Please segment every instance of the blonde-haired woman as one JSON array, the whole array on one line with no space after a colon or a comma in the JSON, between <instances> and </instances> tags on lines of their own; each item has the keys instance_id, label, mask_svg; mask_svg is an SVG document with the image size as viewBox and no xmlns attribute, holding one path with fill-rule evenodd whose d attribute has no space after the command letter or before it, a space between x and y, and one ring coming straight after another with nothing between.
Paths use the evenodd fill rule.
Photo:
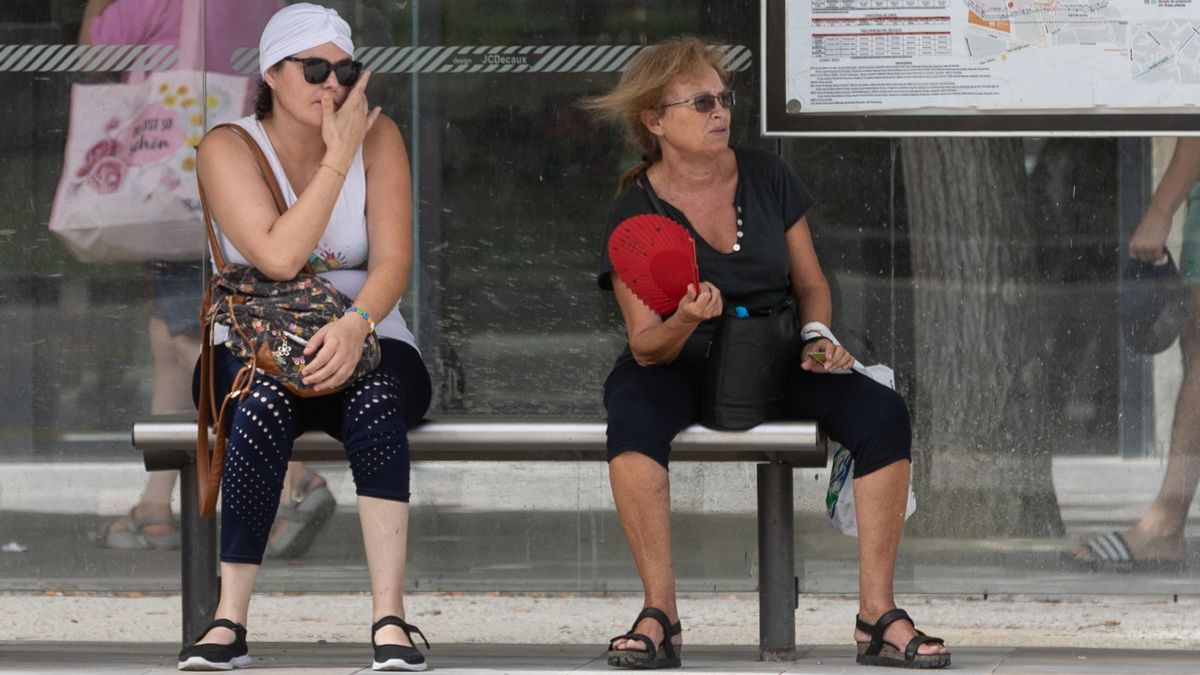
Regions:
<instances>
[{"instance_id":1,"label":"blonde-haired woman","mask_svg":"<svg viewBox=\"0 0 1200 675\"><path fill-rule=\"evenodd\" d=\"M614 498L644 589L644 607L629 632L610 641L608 664L619 668L679 667L682 630L677 611L669 532L668 454L673 436L697 419L706 348L724 308L768 309L793 300L806 342L792 365L787 418L816 419L829 436L850 449L855 459L854 485L860 542L860 605L854 632L859 664L931 668L949 666L950 655L940 639L922 635L893 599L893 573L904 517L909 479L911 434L907 407L898 394L849 369L855 360L831 333L831 295L815 253L805 215L814 199L788 166L774 154L729 145L733 94L718 51L697 38L683 37L662 42L637 54L612 92L588 101L587 106L602 116L620 122L644 160L623 174L609 214L606 242L618 223L636 214L655 213L655 196L668 216L683 224L695 238L702 283L690 287L674 313L660 317L629 290L603 253L599 279L601 287L615 291L630 341L605 382L610 474ZM823 364L810 355L823 353Z\"/></svg>"}]
</instances>

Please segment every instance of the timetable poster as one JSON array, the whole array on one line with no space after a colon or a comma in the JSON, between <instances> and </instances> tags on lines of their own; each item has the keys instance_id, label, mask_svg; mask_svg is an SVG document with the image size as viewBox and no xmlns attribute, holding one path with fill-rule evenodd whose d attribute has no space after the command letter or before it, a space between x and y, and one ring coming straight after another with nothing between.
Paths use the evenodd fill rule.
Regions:
<instances>
[{"instance_id":1,"label":"timetable poster","mask_svg":"<svg viewBox=\"0 0 1200 675\"><path fill-rule=\"evenodd\" d=\"M1194 0L786 0L786 112L811 113L929 110L933 109L1022 110L1156 108L1193 108L1200 104L1200 13Z\"/></svg>"}]
</instances>

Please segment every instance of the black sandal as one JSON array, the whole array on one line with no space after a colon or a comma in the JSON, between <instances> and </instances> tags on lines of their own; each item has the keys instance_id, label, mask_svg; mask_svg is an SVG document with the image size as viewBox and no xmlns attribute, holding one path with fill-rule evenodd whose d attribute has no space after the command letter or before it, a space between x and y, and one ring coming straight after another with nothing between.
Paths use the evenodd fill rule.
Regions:
<instances>
[{"instance_id":1,"label":"black sandal","mask_svg":"<svg viewBox=\"0 0 1200 675\"><path fill-rule=\"evenodd\" d=\"M627 633L610 640L607 655L607 662L610 667L640 669L677 668L681 666L681 658L670 638L676 635L680 635L682 631L681 622L671 624L666 614L658 609L650 607L642 610ZM664 632L664 638L656 647L650 637L644 634L634 632L641 621L647 618L653 619L661 625ZM613 649L615 642L621 640L634 640L640 642L646 647L645 651Z\"/></svg>"},{"instance_id":2,"label":"black sandal","mask_svg":"<svg viewBox=\"0 0 1200 675\"><path fill-rule=\"evenodd\" d=\"M375 635L380 628L389 625L394 625L399 627L413 645L412 633L420 635L428 650L430 645L420 629L393 615L389 615L380 619L373 624L371 630L371 641L374 653L372 668L375 671L424 671L427 667L424 657L414 646L407 646L392 644L379 645L375 641Z\"/></svg>"},{"instance_id":3,"label":"black sandal","mask_svg":"<svg viewBox=\"0 0 1200 675\"><path fill-rule=\"evenodd\" d=\"M929 643L944 644L942 639L925 635L921 630L908 643L902 651L896 646L884 641L884 633L887 627L897 621L907 621L915 626L907 613L902 609L893 609L881 616L874 625L865 622L856 616L856 625L858 629L871 635L871 642L858 642L857 664L865 665L927 669L948 667L952 658L949 653L935 654L918 654L920 645Z\"/></svg>"},{"instance_id":4,"label":"black sandal","mask_svg":"<svg viewBox=\"0 0 1200 675\"><path fill-rule=\"evenodd\" d=\"M246 636L247 632L244 626L228 619L215 619L197 638L197 642L215 628L227 628L235 633L235 641L231 644L194 644L181 650L178 661L178 669L189 671L221 671L247 667L253 661L248 655Z\"/></svg>"}]
</instances>

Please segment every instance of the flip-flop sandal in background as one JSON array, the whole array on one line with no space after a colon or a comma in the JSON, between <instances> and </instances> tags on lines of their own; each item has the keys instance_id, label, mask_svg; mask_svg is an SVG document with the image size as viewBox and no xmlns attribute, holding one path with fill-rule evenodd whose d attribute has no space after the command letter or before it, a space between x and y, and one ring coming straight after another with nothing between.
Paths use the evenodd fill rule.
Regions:
<instances>
[{"instance_id":1,"label":"flip-flop sandal in background","mask_svg":"<svg viewBox=\"0 0 1200 675\"><path fill-rule=\"evenodd\" d=\"M1132 548L1120 532L1114 531L1089 539L1084 545L1091 554L1092 558L1082 558L1073 551L1064 551L1061 555L1062 561L1071 566L1092 571L1177 573L1184 571L1186 561L1152 558L1139 559L1133 552Z\"/></svg>"},{"instance_id":2,"label":"flip-flop sandal in background","mask_svg":"<svg viewBox=\"0 0 1200 675\"><path fill-rule=\"evenodd\" d=\"M266 553L268 558L296 558L305 556L336 509L336 501L326 485L311 490L311 485L318 476L309 470L299 481L293 491L293 499L289 505L280 505L276 519L287 519L282 528L268 543Z\"/></svg>"},{"instance_id":3,"label":"flip-flop sandal in background","mask_svg":"<svg viewBox=\"0 0 1200 675\"><path fill-rule=\"evenodd\" d=\"M106 548L125 550L178 550L181 544L181 537L176 520L169 516L136 516L132 507L125 518L125 527L114 531L110 531L111 523L104 523L96 539ZM173 529L170 533L159 535L153 535L145 532L144 527L169 524Z\"/></svg>"}]
</instances>

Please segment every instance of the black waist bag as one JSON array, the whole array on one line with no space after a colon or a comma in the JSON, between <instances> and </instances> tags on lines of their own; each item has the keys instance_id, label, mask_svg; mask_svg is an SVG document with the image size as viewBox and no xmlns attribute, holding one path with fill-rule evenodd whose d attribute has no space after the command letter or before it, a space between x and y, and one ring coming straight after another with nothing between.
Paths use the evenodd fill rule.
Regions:
<instances>
[{"instance_id":1,"label":"black waist bag","mask_svg":"<svg viewBox=\"0 0 1200 675\"><path fill-rule=\"evenodd\" d=\"M701 401L700 423L711 428L727 430L745 430L782 414L786 404L789 369L799 347L793 303L788 302L764 313L743 317L726 314L722 316L710 346Z\"/></svg>"}]
</instances>

